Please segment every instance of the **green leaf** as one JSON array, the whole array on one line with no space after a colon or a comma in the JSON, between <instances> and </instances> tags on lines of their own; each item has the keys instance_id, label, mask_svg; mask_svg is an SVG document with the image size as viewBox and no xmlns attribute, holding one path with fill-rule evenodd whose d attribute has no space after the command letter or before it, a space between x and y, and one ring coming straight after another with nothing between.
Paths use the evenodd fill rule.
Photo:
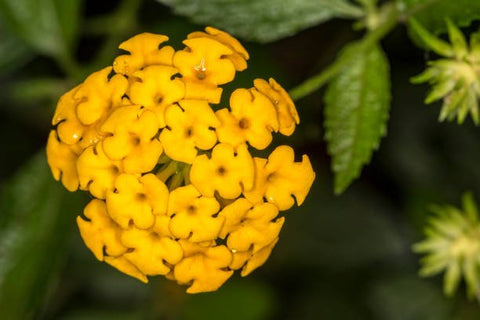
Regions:
<instances>
[{"instance_id":1,"label":"green leaf","mask_svg":"<svg viewBox=\"0 0 480 320\"><path fill-rule=\"evenodd\" d=\"M206 24L223 29L245 39L261 42L268 42L293 35L302 30L336 17L343 18L360 18L363 14L361 9L345 0L318 0L314 1L308 0L287 1L281 0L248 0L236 1L214 0L199 0L195 1L185 0L156 0L162 3L172 7L175 13L191 18L195 23Z\"/></svg>"},{"instance_id":2,"label":"green leaf","mask_svg":"<svg viewBox=\"0 0 480 320\"><path fill-rule=\"evenodd\" d=\"M9 32L5 31L3 26L0 25L0 76L11 72L25 64L33 55L26 45L20 40Z\"/></svg>"},{"instance_id":3,"label":"green leaf","mask_svg":"<svg viewBox=\"0 0 480 320\"><path fill-rule=\"evenodd\" d=\"M329 85L325 97L325 118L326 138L328 145L328 151L332 158L332 168L335 174L334 189L337 194L343 192L355 178L359 176L363 165L369 162L373 151L379 146L380 139L386 132L386 124L388 117L390 94L389 65L387 59L382 50L378 45L367 51L359 49L357 45L350 45L343 50L338 60L353 53L357 55Z\"/></svg>"},{"instance_id":4,"label":"green leaf","mask_svg":"<svg viewBox=\"0 0 480 320\"><path fill-rule=\"evenodd\" d=\"M66 245L68 237L73 231L75 224L75 215L80 212L83 199L77 195L70 194L63 189L60 184L53 179L47 165L44 152L37 155L10 181L6 183L0 199L0 308L3 319L18 319L33 318L40 304L45 300L63 257L67 253Z\"/></svg>"},{"instance_id":5,"label":"green leaf","mask_svg":"<svg viewBox=\"0 0 480 320\"><path fill-rule=\"evenodd\" d=\"M408 15L412 15L423 25L429 30L437 34L447 31L447 26L445 22L445 18L449 18L456 26L463 27L469 26L471 22L480 18L480 1L476 0L396 0L399 6L405 9L405 11Z\"/></svg>"},{"instance_id":6,"label":"green leaf","mask_svg":"<svg viewBox=\"0 0 480 320\"><path fill-rule=\"evenodd\" d=\"M80 0L0 0L0 16L11 31L40 53L57 57L63 57L68 54L75 40L78 24L80 4Z\"/></svg>"}]
</instances>

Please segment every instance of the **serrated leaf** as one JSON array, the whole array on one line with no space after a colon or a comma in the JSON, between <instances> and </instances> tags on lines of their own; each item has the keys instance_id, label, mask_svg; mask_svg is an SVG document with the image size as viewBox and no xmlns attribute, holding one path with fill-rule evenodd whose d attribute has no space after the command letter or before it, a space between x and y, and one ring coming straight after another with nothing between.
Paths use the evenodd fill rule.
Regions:
<instances>
[{"instance_id":1,"label":"serrated leaf","mask_svg":"<svg viewBox=\"0 0 480 320\"><path fill-rule=\"evenodd\" d=\"M12 32L22 39L30 46L34 49L43 54L54 56L64 56L68 53L74 41L78 26L78 22L80 5L80 0L0 0L0 16Z\"/></svg>"},{"instance_id":2,"label":"serrated leaf","mask_svg":"<svg viewBox=\"0 0 480 320\"><path fill-rule=\"evenodd\" d=\"M457 27L465 27L475 20L480 19L480 1L476 0L396 0L399 6L404 8L405 12L410 13L423 25L429 30L437 34L447 31L447 26L445 22L445 18L449 18Z\"/></svg>"},{"instance_id":3,"label":"serrated leaf","mask_svg":"<svg viewBox=\"0 0 480 320\"><path fill-rule=\"evenodd\" d=\"M10 181L5 183L5 187L0 198L0 308L3 319L20 319L33 318L38 307L44 300L61 261L66 252L66 240L75 228L75 215L80 212L83 199L77 195L70 194L62 189L61 185L53 179L47 165L44 152L37 155Z\"/></svg>"},{"instance_id":4,"label":"serrated leaf","mask_svg":"<svg viewBox=\"0 0 480 320\"><path fill-rule=\"evenodd\" d=\"M336 17L343 18L359 18L364 14L361 9L345 0L318 0L314 1L308 0L287 1L281 0L248 0L236 1L214 0L199 0L195 1L185 0L156 0L173 8L175 13L191 18L196 23L210 25L224 30L245 39L261 42L268 42L292 35L302 30Z\"/></svg>"},{"instance_id":5,"label":"serrated leaf","mask_svg":"<svg viewBox=\"0 0 480 320\"><path fill-rule=\"evenodd\" d=\"M335 193L339 194L345 190L355 178L359 177L362 166L369 162L373 152L379 145L381 137L385 135L390 101L390 85L388 60L379 45L368 51L360 50L356 45L350 45L343 50L339 59L353 51L357 56L351 63L345 66L343 70L329 85L325 97L325 123L328 151L332 159L332 168L335 174L334 187Z\"/></svg>"}]
</instances>

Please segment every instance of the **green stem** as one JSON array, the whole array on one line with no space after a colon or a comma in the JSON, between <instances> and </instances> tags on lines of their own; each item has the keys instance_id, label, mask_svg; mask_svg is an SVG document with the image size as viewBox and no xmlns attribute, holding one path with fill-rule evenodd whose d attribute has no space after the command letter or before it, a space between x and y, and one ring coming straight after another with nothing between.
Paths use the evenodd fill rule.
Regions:
<instances>
[{"instance_id":1,"label":"green stem","mask_svg":"<svg viewBox=\"0 0 480 320\"><path fill-rule=\"evenodd\" d=\"M172 161L167 164L164 165L156 174L157 177L164 182L168 182L167 181L171 176L176 174L177 172L177 164L179 164L175 161Z\"/></svg>"},{"instance_id":2,"label":"green stem","mask_svg":"<svg viewBox=\"0 0 480 320\"><path fill-rule=\"evenodd\" d=\"M298 100L308 95L321 88L325 84L339 73L347 65L354 59L356 58L356 52L352 50L350 52L343 55L341 59L338 59L330 65L322 72L308 79L299 85L290 90L289 93L293 100ZM394 3L389 3L382 8L381 16L384 16L383 21L377 28L367 33L365 37L355 42L358 47L358 50L367 50L376 44L398 24L397 17L398 13Z\"/></svg>"}]
</instances>

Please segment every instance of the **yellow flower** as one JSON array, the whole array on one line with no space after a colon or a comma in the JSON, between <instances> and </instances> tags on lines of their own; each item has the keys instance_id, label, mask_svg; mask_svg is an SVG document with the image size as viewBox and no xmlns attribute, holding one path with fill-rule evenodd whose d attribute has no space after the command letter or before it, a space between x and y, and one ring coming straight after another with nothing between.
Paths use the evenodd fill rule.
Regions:
<instances>
[{"instance_id":1,"label":"yellow flower","mask_svg":"<svg viewBox=\"0 0 480 320\"><path fill-rule=\"evenodd\" d=\"M52 130L49 135L46 149L47 159L50 168L54 178L58 181L60 180L66 189L73 192L79 187L79 182L76 164L80 150L77 150L78 148L73 147L62 142L59 139L56 131Z\"/></svg>"},{"instance_id":2,"label":"yellow flower","mask_svg":"<svg viewBox=\"0 0 480 320\"><path fill-rule=\"evenodd\" d=\"M292 100L286 91L271 77L268 82L262 79L255 79L254 84L255 88L269 98L275 107L279 124L279 130L283 135L290 136L294 132L296 124L299 124L300 120L294 104Z\"/></svg>"},{"instance_id":3,"label":"yellow flower","mask_svg":"<svg viewBox=\"0 0 480 320\"><path fill-rule=\"evenodd\" d=\"M77 223L82 237L86 245L93 253L98 260L103 261L105 255L116 257L124 254L128 249L121 243L120 238L122 230L110 217L107 212L105 202L94 198L84 209L84 214L88 221L79 216L77 218Z\"/></svg>"},{"instance_id":4,"label":"yellow flower","mask_svg":"<svg viewBox=\"0 0 480 320\"><path fill-rule=\"evenodd\" d=\"M134 72L150 65L164 65L171 66L173 57L175 50L169 46L161 46L164 42L168 41L168 36L149 33L143 33L133 37L126 41L120 44L119 48L128 52L128 55L122 55L116 58L113 63L114 72L129 76L133 75Z\"/></svg>"},{"instance_id":5,"label":"yellow flower","mask_svg":"<svg viewBox=\"0 0 480 320\"><path fill-rule=\"evenodd\" d=\"M237 270L245 277L265 262L276 244L285 219L278 213L304 201L315 176L307 156L295 163L293 151L288 145L275 149L268 159L252 158L249 148L264 149L271 144L273 131L290 135L299 121L294 105L286 92L272 79L268 82L257 79L251 89L233 89L228 108L214 112L210 104L220 103L223 85L233 80L236 72L246 69L249 56L244 47L231 35L209 26L204 31L190 33L184 43L187 47L177 52L164 44L169 37L147 33L140 34L122 43L119 47L129 53L115 58L113 65L92 74L85 81L62 96L57 104L47 145L47 159L53 175L70 191L79 189L87 191L95 198L85 207L84 214L76 219L83 241L96 257L124 273L146 283L149 276L160 275L188 286L187 293L215 291Z\"/></svg>"},{"instance_id":6,"label":"yellow flower","mask_svg":"<svg viewBox=\"0 0 480 320\"><path fill-rule=\"evenodd\" d=\"M81 100L73 98L81 86L81 84L63 95L58 102L54 116L51 124L58 127L56 128L59 139L63 142L70 145L81 143L82 147L85 148L98 142L100 138L100 133L96 130L96 126L94 125L87 126L81 123L77 116L76 109Z\"/></svg>"},{"instance_id":7,"label":"yellow flower","mask_svg":"<svg viewBox=\"0 0 480 320\"><path fill-rule=\"evenodd\" d=\"M88 77L75 93L74 98L80 101L76 109L76 113L79 120L85 125L90 125L96 122L106 115L107 112L116 107L122 105L122 98L126 93L128 82L124 76L117 74L110 78L109 75L113 69L110 66L94 73Z\"/></svg>"},{"instance_id":8,"label":"yellow flower","mask_svg":"<svg viewBox=\"0 0 480 320\"><path fill-rule=\"evenodd\" d=\"M122 174L115 180L115 190L107 192L106 201L109 214L113 220L126 230L131 222L137 227L141 229L147 229L152 227L155 221L155 216L160 215L165 215L167 211L168 196L169 196L168 190L164 183L157 178L154 174L147 174L139 178L133 175L127 174Z\"/></svg>"},{"instance_id":9,"label":"yellow flower","mask_svg":"<svg viewBox=\"0 0 480 320\"><path fill-rule=\"evenodd\" d=\"M244 191L249 190L253 187L254 173L253 161L245 144L241 145L235 150L231 145L224 143L220 143L215 146L212 152L210 159L204 154L197 157L193 163L191 168L190 177L191 182L202 194L210 197L214 196L216 190L222 198L229 199L233 199L239 196Z\"/></svg>"},{"instance_id":10,"label":"yellow flower","mask_svg":"<svg viewBox=\"0 0 480 320\"><path fill-rule=\"evenodd\" d=\"M294 162L294 152L292 148L288 146L278 146L270 155L268 159L255 158L255 183L253 189L244 191L245 197L253 203L257 203L262 202L264 198L269 202L275 204L279 210L287 210L292 207L296 200L298 206L302 204L315 178L315 174L311 166L308 156L303 155L301 162Z\"/></svg>"},{"instance_id":11,"label":"yellow flower","mask_svg":"<svg viewBox=\"0 0 480 320\"><path fill-rule=\"evenodd\" d=\"M160 136L160 141L162 142L165 152L171 159L191 164L194 160L198 153L197 149L207 150L212 148L217 143L217 137L215 133L212 129L218 126L218 121L208 102L200 100L181 100L178 105L170 105L166 112L166 120L167 128L163 130Z\"/></svg>"},{"instance_id":12,"label":"yellow flower","mask_svg":"<svg viewBox=\"0 0 480 320\"><path fill-rule=\"evenodd\" d=\"M160 129L165 126L165 109L170 105L183 99L185 92L185 85L183 81L174 75L179 74L176 68L165 66L160 66L154 65L143 69L134 73L132 82L128 93L131 101L135 104L140 105L154 112L158 117Z\"/></svg>"},{"instance_id":13,"label":"yellow flower","mask_svg":"<svg viewBox=\"0 0 480 320\"><path fill-rule=\"evenodd\" d=\"M233 81L236 71L234 63L226 57L234 52L227 46L215 40L205 37L200 38L191 38L183 41L187 48L181 51L177 51L174 56L173 61L174 66L178 68L185 82L187 99L199 99L206 100L212 103L220 103L222 89L217 86Z\"/></svg>"},{"instance_id":14,"label":"yellow flower","mask_svg":"<svg viewBox=\"0 0 480 320\"><path fill-rule=\"evenodd\" d=\"M178 242L168 237L161 237L152 231L146 230L142 230L135 228L123 231L121 238L122 243L127 247L132 249L134 249L125 253L124 257L138 268L144 275L165 275L171 271L171 265L175 265L182 260L183 254L182 248Z\"/></svg>"},{"instance_id":15,"label":"yellow flower","mask_svg":"<svg viewBox=\"0 0 480 320\"><path fill-rule=\"evenodd\" d=\"M253 206L251 202L242 197L231 204L226 206L217 216L225 218L225 223L220 234L220 238L225 239L228 234L227 243L227 247L235 252L240 251L251 251L255 253L267 246L276 239L283 225L284 221L283 217L274 220L278 214L278 210L275 205L268 203L263 203Z\"/></svg>"},{"instance_id":16,"label":"yellow flower","mask_svg":"<svg viewBox=\"0 0 480 320\"><path fill-rule=\"evenodd\" d=\"M181 187L172 191L170 195L168 210L168 214L171 218L169 227L171 232L174 237L182 239L187 239L193 242L201 242L216 239L224 222L223 218L213 216L218 213L220 206L215 198L202 196L192 185Z\"/></svg>"},{"instance_id":17,"label":"yellow flower","mask_svg":"<svg viewBox=\"0 0 480 320\"><path fill-rule=\"evenodd\" d=\"M256 269L265 263L274 247L278 241L278 237L270 243L255 253L252 253L252 250L246 251L238 251L232 250L232 261L229 267L232 270L237 270L242 269L240 273L241 276L244 277L248 275Z\"/></svg>"},{"instance_id":18,"label":"yellow flower","mask_svg":"<svg viewBox=\"0 0 480 320\"><path fill-rule=\"evenodd\" d=\"M97 144L97 145L89 147L80 155L77 161L77 167L80 186L81 190L89 190L94 197L101 199L105 199L107 192L113 190L115 179L123 172L122 162L118 160L116 161L110 159L104 152L101 144Z\"/></svg>"},{"instance_id":19,"label":"yellow flower","mask_svg":"<svg viewBox=\"0 0 480 320\"><path fill-rule=\"evenodd\" d=\"M246 276L265 263L265 262L268 258L270 256L271 252L278 241L278 238L271 243L266 247L265 247L259 251L250 256L247 262L243 267L241 274L242 277Z\"/></svg>"},{"instance_id":20,"label":"yellow flower","mask_svg":"<svg viewBox=\"0 0 480 320\"><path fill-rule=\"evenodd\" d=\"M138 106L133 105L120 107L113 111L109 117L104 123L101 128L102 132L111 134L103 140L102 144L104 152L110 159L122 162L124 171L128 173L142 173L147 172L153 169L157 163L157 161L162 152L162 146L158 139L155 138L159 129L158 119L152 111L146 110Z\"/></svg>"},{"instance_id":21,"label":"yellow flower","mask_svg":"<svg viewBox=\"0 0 480 320\"><path fill-rule=\"evenodd\" d=\"M213 291L217 290L234 272L225 270L231 262L232 258L231 252L224 245L216 246L204 246L184 240L179 240L184 252L184 259L175 266L173 276L179 283L184 284L191 283L191 286L187 289L187 293L193 293Z\"/></svg>"},{"instance_id":22,"label":"yellow flower","mask_svg":"<svg viewBox=\"0 0 480 320\"><path fill-rule=\"evenodd\" d=\"M222 125L216 129L219 141L229 143L235 147L247 141L253 147L257 149L264 149L271 143L272 139L271 131L278 131L278 123L275 108L268 98L254 89L237 89L231 94L230 101L231 113L226 109L221 109L216 113Z\"/></svg>"},{"instance_id":23,"label":"yellow flower","mask_svg":"<svg viewBox=\"0 0 480 320\"><path fill-rule=\"evenodd\" d=\"M193 32L188 35L188 39L197 38L202 38L206 37L217 41L228 47L232 50L232 54L224 56L232 61L237 71L244 71L247 67L247 63L246 61L250 58L248 53L238 40L234 38L225 32L215 28L211 27L206 27L205 30L207 32Z\"/></svg>"}]
</instances>

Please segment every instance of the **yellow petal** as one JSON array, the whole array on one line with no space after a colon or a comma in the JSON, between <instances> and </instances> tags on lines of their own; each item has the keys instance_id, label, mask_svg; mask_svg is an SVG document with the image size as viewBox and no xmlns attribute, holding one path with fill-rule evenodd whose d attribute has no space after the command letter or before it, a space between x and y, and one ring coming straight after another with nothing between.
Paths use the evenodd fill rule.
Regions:
<instances>
[{"instance_id":1,"label":"yellow petal","mask_svg":"<svg viewBox=\"0 0 480 320\"><path fill-rule=\"evenodd\" d=\"M202 196L192 185L188 185L176 189L171 192L168 211L171 218L169 228L172 234L175 238L188 239L193 242L199 242L213 240L217 238L224 221L224 217L213 217L218 213L220 206L215 198Z\"/></svg>"},{"instance_id":2,"label":"yellow petal","mask_svg":"<svg viewBox=\"0 0 480 320\"><path fill-rule=\"evenodd\" d=\"M104 258L104 250L107 255L115 257L119 256L126 252L127 248L120 242L121 229L110 217L107 212L105 202L94 198L84 209L84 215L89 220L85 220L80 216L77 217L77 222L82 238L89 249L93 252L97 259L102 261Z\"/></svg>"},{"instance_id":3,"label":"yellow petal","mask_svg":"<svg viewBox=\"0 0 480 320\"><path fill-rule=\"evenodd\" d=\"M164 183L159 180L154 174L148 174L138 178L137 176L128 174L122 174L115 180L115 190L107 192L106 201L107 207L110 215L122 228L127 229L131 221L137 227L141 229L147 229L153 226L155 219L155 215L162 214L166 214L166 210L168 198L168 190Z\"/></svg>"},{"instance_id":4,"label":"yellow petal","mask_svg":"<svg viewBox=\"0 0 480 320\"><path fill-rule=\"evenodd\" d=\"M113 65L115 72L129 76L138 70L151 65L172 65L172 61L174 52L173 48L169 46L164 46L160 47L162 43L168 41L168 37L163 35L148 33L141 33L127 40L120 44L119 48L131 53L127 55L121 55L114 60Z\"/></svg>"},{"instance_id":5,"label":"yellow petal","mask_svg":"<svg viewBox=\"0 0 480 320\"><path fill-rule=\"evenodd\" d=\"M300 120L295 106L291 98L285 90L271 77L268 82L262 79L254 79L254 85L257 90L269 98L275 107L279 124L279 130L283 135L290 136L294 132L296 124L299 124Z\"/></svg>"},{"instance_id":6,"label":"yellow petal","mask_svg":"<svg viewBox=\"0 0 480 320\"><path fill-rule=\"evenodd\" d=\"M210 107L207 101L197 100L183 100L177 105L170 105L166 112L166 123L168 127L161 132L160 139L164 148L165 152L171 159L191 164L197 155L197 148L207 150L213 147L217 141L216 133L211 129L218 126L218 121L213 111Z\"/></svg>"},{"instance_id":7,"label":"yellow petal","mask_svg":"<svg viewBox=\"0 0 480 320\"><path fill-rule=\"evenodd\" d=\"M187 293L194 293L214 291L218 289L234 272L223 270L228 267L232 260L232 253L224 246L206 247L186 241L182 240L180 242L184 251L185 258L174 267L174 277L179 283L184 284L191 283L191 286L187 289Z\"/></svg>"},{"instance_id":8,"label":"yellow petal","mask_svg":"<svg viewBox=\"0 0 480 320\"><path fill-rule=\"evenodd\" d=\"M77 168L76 164L78 157L78 148L66 144L60 141L55 130L52 130L49 135L46 150L48 164L54 177L57 181L60 180L67 190L72 191L72 192L78 189L79 183Z\"/></svg>"},{"instance_id":9,"label":"yellow petal","mask_svg":"<svg viewBox=\"0 0 480 320\"><path fill-rule=\"evenodd\" d=\"M167 237L161 237L150 231L133 228L123 232L121 238L122 243L127 247L133 249L124 254L125 258L137 267L140 271L146 275L151 275L166 274L170 272L170 266L179 262L183 256L183 252L181 246L175 241Z\"/></svg>"},{"instance_id":10,"label":"yellow petal","mask_svg":"<svg viewBox=\"0 0 480 320\"><path fill-rule=\"evenodd\" d=\"M215 28L211 27L206 27L205 30L207 32L193 32L188 35L188 39L195 38L200 38L207 37L217 41L228 47L232 50L232 54L226 56L231 60L235 67L237 71L242 71L247 68L246 60L250 59L248 53L238 40L233 37L229 34L225 32Z\"/></svg>"},{"instance_id":11,"label":"yellow petal","mask_svg":"<svg viewBox=\"0 0 480 320\"><path fill-rule=\"evenodd\" d=\"M294 162L294 152L292 148L288 146L278 146L270 155L268 160L255 158L255 184L252 190L244 192L245 197L253 203L258 203L263 198L277 206L279 210L287 210L292 207L296 199L297 205L301 205L306 197L315 178L315 173L312 168L308 156L303 155L301 162Z\"/></svg>"},{"instance_id":12,"label":"yellow petal","mask_svg":"<svg viewBox=\"0 0 480 320\"><path fill-rule=\"evenodd\" d=\"M239 121L228 109L224 108L217 111L216 114L217 117L220 122L220 124L216 129L217 136L219 141L227 143L233 146L238 146L246 142L246 138L245 131L239 126Z\"/></svg>"},{"instance_id":13,"label":"yellow petal","mask_svg":"<svg viewBox=\"0 0 480 320\"><path fill-rule=\"evenodd\" d=\"M230 269L235 270L241 269L252 255L251 251L245 251L241 252L233 250L232 253L233 258L231 263L229 267Z\"/></svg>"},{"instance_id":14,"label":"yellow petal","mask_svg":"<svg viewBox=\"0 0 480 320\"><path fill-rule=\"evenodd\" d=\"M98 145L89 147L82 153L78 159L77 164L78 175L81 189L84 190L89 190L92 195L100 199L105 199L106 193L109 191L113 191L114 187L114 183L117 176L123 172L123 169L120 161L115 161L106 156L100 144L96 144Z\"/></svg>"},{"instance_id":15,"label":"yellow petal","mask_svg":"<svg viewBox=\"0 0 480 320\"><path fill-rule=\"evenodd\" d=\"M174 66L179 69L183 77L187 79L195 79L218 85L224 84L232 81L235 75L235 68L233 64L229 59L224 56L232 54L232 50L226 46L214 40L207 38L192 38L182 41L188 49L176 52L173 59Z\"/></svg>"},{"instance_id":16,"label":"yellow petal","mask_svg":"<svg viewBox=\"0 0 480 320\"><path fill-rule=\"evenodd\" d=\"M241 276L244 277L248 275L252 272L257 268L264 264L268 258L270 256L271 252L278 241L277 237L272 243L256 253L250 257L248 261L241 271Z\"/></svg>"},{"instance_id":17,"label":"yellow petal","mask_svg":"<svg viewBox=\"0 0 480 320\"><path fill-rule=\"evenodd\" d=\"M214 147L210 160L206 155L199 155L193 163L190 174L190 179L192 183L202 194L210 197L214 196L215 191L218 191L219 195L226 199L233 199L239 196L243 190L250 190L253 186L254 171L253 162L246 145L241 145L235 150L231 145L224 143L220 143Z\"/></svg>"},{"instance_id":18,"label":"yellow petal","mask_svg":"<svg viewBox=\"0 0 480 320\"><path fill-rule=\"evenodd\" d=\"M222 230L222 238L226 237L228 233L227 244L228 248L235 252L250 251L255 253L271 243L275 239L277 238L284 222L284 217L275 220L278 214L278 210L275 205L268 203L263 203L253 206L248 200L240 198L231 204L227 206L219 213L218 217L225 217L225 224Z\"/></svg>"},{"instance_id":19,"label":"yellow petal","mask_svg":"<svg viewBox=\"0 0 480 320\"><path fill-rule=\"evenodd\" d=\"M222 93L223 89L219 87L215 84L205 81L196 79L185 79L185 98L190 99L205 100L212 104L216 104L220 103Z\"/></svg>"},{"instance_id":20,"label":"yellow petal","mask_svg":"<svg viewBox=\"0 0 480 320\"><path fill-rule=\"evenodd\" d=\"M109 75L112 70L112 67L107 67L90 75L75 93L74 98L80 101L76 110L78 119L85 125L90 125L100 120L112 108L122 105L122 98L126 92L128 85L128 81L124 76L117 74L110 78Z\"/></svg>"},{"instance_id":21,"label":"yellow petal","mask_svg":"<svg viewBox=\"0 0 480 320\"><path fill-rule=\"evenodd\" d=\"M220 211L218 215L225 218L225 222L219 235L220 238L225 239L229 233L235 230L238 226L240 222L245 215L253 206L251 202L244 198L239 198L230 204L226 206Z\"/></svg>"},{"instance_id":22,"label":"yellow petal","mask_svg":"<svg viewBox=\"0 0 480 320\"><path fill-rule=\"evenodd\" d=\"M154 65L134 73L132 83L129 92L130 100L135 104L140 105L151 111L155 112L158 118L160 127L163 128L165 125L164 113L167 106L177 102L184 98L185 94L185 85L183 80L174 76L179 73L178 69L171 67Z\"/></svg>"},{"instance_id":23,"label":"yellow petal","mask_svg":"<svg viewBox=\"0 0 480 320\"><path fill-rule=\"evenodd\" d=\"M162 147L160 142L154 138L157 134L159 127L158 119L152 111L145 110L138 106L123 106L116 109L109 117L102 126L101 131L111 134L103 140L102 145L106 155L113 160L122 160L124 171L130 173L142 173L147 172L153 169L157 163L158 159L162 152Z\"/></svg>"},{"instance_id":24,"label":"yellow petal","mask_svg":"<svg viewBox=\"0 0 480 320\"><path fill-rule=\"evenodd\" d=\"M218 111L219 118L222 122L220 127L216 130L220 141L228 143L235 147L247 140L252 147L260 150L265 148L271 143L272 139L271 131L278 131L278 123L275 108L268 98L254 89L237 89L232 94L230 98L231 115L226 115L223 110Z\"/></svg>"},{"instance_id":25,"label":"yellow petal","mask_svg":"<svg viewBox=\"0 0 480 320\"><path fill-rule=\"evenodd\" d=\"M52 125L57 125L57 129L58 135L61 141L67 144L73 144L77 143L82 136L84 131L86 127L79 121L76 115L76 107L80 101L73 98L80 86L77 86L66 93L60 97L56 107L55 113L52 120Z\"/></svg>"}]
</instances>

